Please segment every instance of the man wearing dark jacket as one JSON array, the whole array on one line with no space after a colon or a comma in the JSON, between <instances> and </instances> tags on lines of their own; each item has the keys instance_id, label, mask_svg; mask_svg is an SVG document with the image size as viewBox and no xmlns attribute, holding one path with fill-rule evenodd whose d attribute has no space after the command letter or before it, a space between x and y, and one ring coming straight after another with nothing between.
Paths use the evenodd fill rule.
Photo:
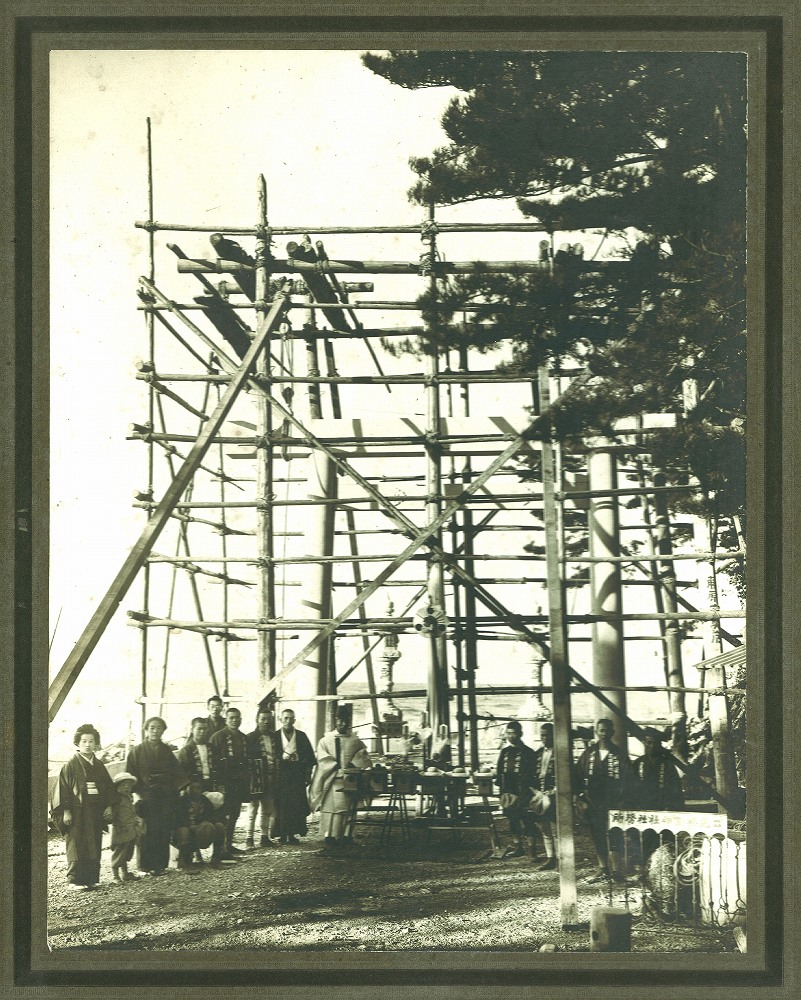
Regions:
<instances>
[{"instance_id":1,"label":"man wearing dark jacket","mask_svg":"<svg viewBox=\"0 0 801 1000\"><path fill-rule=\"evenodd\" d=\"M250 799L250 772L246 738L240 730L241 722L241 712L235 708L229 708L226 714L226 726L212 736L210 743L219 756L220 760L227 818L226 831L226 846L228 853L235 855L245 853L233 845L234 832L241 812L243 802Z\"/></svg>"},{"instance_id":2,"label":"man wearing dark jacket","mask_svg":"<svg viewBox=\"0 0 801 1000\"><path fill-rule=\"evenodd\" d=\"M526 814L536 778L536 756L534 751L522 742L522 725L516 720L509 720L504 734L508 744L501 751L497 762L495 782L499 787L499 801L504 814L508 818L510 834L514 842L504 852L503 857L516 857L525 855L524 838L529 850L532 846L527 825Z\"/></svg>"},{"instance_id":3,"label":"man wearing dark jacket","mask_svg":"<svg viewBox=\"0 0 801 1000\"><path fill-rule=\"evenodd\" d=\"M621 863L622 835L620 829L611 831L607 842L608 812L621 806L628 769L628 760L624 751L611 741L615 731L614 723L608 718L602 718L597 721L595 729L597 740L586 749L577 762L578 787L583 795L586 808L586 818L597 854L598 874L589 880L595 882L610 878L617 880L621 878Z\"/></svg>"}]
</instances>

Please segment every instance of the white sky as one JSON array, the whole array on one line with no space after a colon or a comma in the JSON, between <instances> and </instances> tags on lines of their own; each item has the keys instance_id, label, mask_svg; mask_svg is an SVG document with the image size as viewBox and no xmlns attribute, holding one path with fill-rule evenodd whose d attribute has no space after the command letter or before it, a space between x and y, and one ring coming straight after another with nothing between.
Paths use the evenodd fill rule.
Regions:
<instances>
[{"instance_id":1,"label":"white sky","mask_svg":"<svg viewBox=\"0 0 801 1000\"><path fill-rule=\"evenodd\" d=\"M406 191L414 179L407 161L445 141L437 121L452 91L441 89L412 92L390 85L361 66L358 51L63 51L51 55L51 625L61 613L51 655L52 672L60 667L141 531L144 515L131 507L133 492L146 486L146 447L125 440L132 422L145 422L147 411L145 384L135 379L135 360L147 356L145 323L135 294L138 276L147 273L147 234L133 223L147 216L146 117L152 118L156 219L165 222L253 225L255 220L257 175L266 176L271 225L377 225L419 223L422 211L407 202ZM141 606L140 587L134 584L51 728L54 747L79 723L94 719L105 741L122 732L139 690L139 632L127 625L125 610ZM538 234L522 236L441 241L450 259L536 257ZM414 260L421 247L415 236L373 238L325 237L330 255ZM157 257L157 285L179 302L201 291L175 272L175 257L161 250ZM513 205L491 204L441 211L442 221L521 221ZM190 256L213 256L205 235L164 233L160 240L178 242ZM399 284L376 277L376 299L410 297ZM380 405L386 412L408 409L383 395ZM360 314L365 325L379 325L376 315ZM282 257L285 239L277 236L274 251ZM487 396L486 413L497 407ZM399 320L411 326L413 313Z\"/></svg>"}]
</instances>

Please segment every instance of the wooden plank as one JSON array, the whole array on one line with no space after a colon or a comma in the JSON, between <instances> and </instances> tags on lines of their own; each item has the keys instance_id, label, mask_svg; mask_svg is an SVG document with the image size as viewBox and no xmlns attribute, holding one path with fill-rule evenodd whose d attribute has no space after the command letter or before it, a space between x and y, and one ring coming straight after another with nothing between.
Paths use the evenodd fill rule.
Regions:
<instances>
[{"instance_id":1,"label":"wooden plank","mask_svg":"<svg viewBox=\"0 0 801 1000\"><path fill-rule=\"evenodd\" d=\"M249 374L258 354L267 342L272 331L284 315L288 300L282 293L276 299L260 327L248 352L182 465L122 566L86 627L50 686L49 693L49 721L54 719L105 629L147 558L162 530L192 479L203 458L233 406L240 391L248 380Z\"/></svg>"}]
</instances>

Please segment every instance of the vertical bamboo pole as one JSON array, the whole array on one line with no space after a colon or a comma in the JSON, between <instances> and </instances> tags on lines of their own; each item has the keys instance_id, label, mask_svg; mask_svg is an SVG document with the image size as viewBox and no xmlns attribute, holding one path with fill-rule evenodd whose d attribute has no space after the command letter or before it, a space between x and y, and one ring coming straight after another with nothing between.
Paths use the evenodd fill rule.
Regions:
<instances>
[{"instance_id":1,"label":"vertical bamboo pole","mask_svg":"<svg viewBox=\"0 0 801 1000\"><path fill-rule=\"evenodd\" d=\"M274 488L273 453L272 439L273 419L272 409L263 393L257 395L257 433L261 441L257 459L257 494L259 505L257 513L257 539L259 563L259 617L272 620L276 614L274 550L274 511L272 505ZM256 300L262 304L257 307L257 324L261 324L266 314L268 279L267 265L270 254L267 232L268 220L266 183L264 175L259 175L257 186L258 210L258 234L256 242ZM260 686L276 675L276 638L274 630L259 630L257 643L258 679ZM257 360L257 373L269 378L272 374L270 337Z\"/></svg>"},{"instance_id":2,"label":"vertical bamboo pole","mask_svg":"<svg viewBox=\"0 0 801 1000\"><path fill-rule=\"evenodd\" d=\"M470 757L471 770L476 771L480 765L476 689L476 672L478 667L477 644L475 629L468 626L464 631L464 666L466 678ZM474 528L472 512L468 506L462 510L461 521L463 537L464 569L472 575L475 573L474 552ZM476 611L475 594L470 586L464 586L464 602L465 618L467 622L475 621ZM462 416L467 417L471 416L469 383L465 382L461 384ZM469 369L468 354L466 347L459 347L459 362L460 370L466 373ZM472 477L472 462L467 458L462 469L462 482L468 485Z\"/></svg>"},{"instance_id":3,"label":"vertical bamboo pole","mask_svg":"<svg viewBox=\"0 0 801 1000\"><path fill-rule=\"evenodd\" d=\"M457 753L459 766L465 766L465 733L464 698L465 694L464 683L465 674L464 667L464 641L465 629L461 624L454 628L453 641L457 728ZM462 621L462 596L463 582L455 575L452 579L454 616L457 623ZM457 518L453 517L450 528L451 550L455 555L459 547L458 531L459 527ZM452 459L451 482L455 484L455 472Z\"/></svg>"},{"instance_id":4,"label":"vertical bamboo pole","mask_svg":"<svg viewBox=\"0 0 801 1000\"><path fill-rule=\"evenodd\" d=\"M554 734L554 759L557 794L556 809L560 888L561 926L568 927L577 924L577 899L573 826L571 774L572 770L572 729L567 630L565 614L563 576L560 565L559 522L555 492L554 446L550 440L542 440L541 460L549 616ZM547 367L539 372L539 393L540 413L550 404L550 387Z\"/></svg>"},{"instance_id":5,"label":"vertical bamboo pole","mask_svg":"<svg viewBox=\"0 0 801 1000\"><path fill-rule=\"evenodd\" d=\"M307 563L306 582L302 604L309 618L330 619L333 565L330 561ZM320 644L304 658L298 679L299 695L323 695L336 693L329 681L331 643L326 641ZM318 557L333 554L334 526L336 507L332 504L322 504L314 508L308 520L305 535L308 555ZM307 461L307 494L310 499L335 499L337 490L336 468L330 457L315 449ZM327 725L325 700L314 701L316 741L323 737Z\"/></svg>"},{"instance_id":6,"label":"vertical bamboo pole","mask_svg":"<svg viewBox=\"0 0 801 1000\"><path fill-rule=\"evenodd\" d=\"M221 443L218 447L219 471L219 488L221 504L226 501L224 448ZM229 691L229 647L228 632L226 628L226 637L223 643L223 682L225 691ZM220 533L222 558L227 558L228 548L226 510L224 506L220 508L220 520L223 528ZM226 578L223 582L222 602L223 606L223 621L229 621L229 584ZM221 399L221 388L218 384L216 390L217 405ZM215 679L215 693L219 693Z\"/></svg>"},{"instance_id":7,"label":"vertical bamboo pole","mask_svg":"<svg viewBox=\"0 0 801 1000\"><path fill-rule=\"evenodd\" d=\"M363 657L365 664L369 692L371 696L370 703L373 722L374 726L379 727L381 721L378 706L376 685L372 657L372 648L365 628L362 632ZM359 549L355 526L355 515L353 509L346 509L346 519L350 550L354 558L352 564L356 593L360 592L364 585L359 558ZM359 621L366 627L368 620L365 606L361 605L358 610ZM330 542L333 550L333 534Z\"/></svg>"},{"instance_id":8,"label":"vertical bamboo pole","mask_svg":"<svg viewBox=\"0 0 801 1000\"><path fill-rule=\"evenodd\" d=\"M147 130L147 171L148 193L148 219L150 226L148 230L148 276L151 281L155 281L154 207L154 193L151 120L148 116L146 120ZM149 632L148 628L141 628L141 729L146 721L148 682L147 670L149 650L148 646ZM154 313L149 311L147 315L148 347L148 359L151 371L155 371L155 342ZM150 566L146 562L143 567L143 587L142 610L145 615L149 614L150 590ZM148 473L147 492L151 500L154 494L154 444L151 439L148 443ZM154 427L156 390L150 382L148 398L148 419L150 426ZM151 516L153 509L151 505L147 509L147 517Z\"/></svg>"},{"instance_id":9,"label":"vertical bamboo pole","mask_svg":"<svg viewBox=\"0 0 801 1000\"><path fill-rule=\"evenodd\" d=\"M672 731L672 752L686 760L688 753L686 726L686 704L683 690L684 682L679 625L678 621L667 619L665 623L664 636L667 664L667 685L673 689L669 695ZM660 491L654 494L654 507L656 515L656 548L659 555L672 556L673 550L669 514L666 495ZM677 613L677 583L674 563L671 558L659 563L659 575L665 612L672 614ZM653 477L654 486L658 489L665 486L665 475L656 472Z\"/></svg>"},{"instance_id":10,"label":"vertical bamboo pole","mask_svg":"<svg viewBox=\"0 0 801 1000\"><path fill-rule=\"evenodd\" d=\"M427 432L432 436L426 443L426 519L431 524L441 513L441 452L439 443L432 438L440 432L440 402L439 387L435 379L439 370L438 353L434 350L425 354L425 373L430 378L426 390ZM432 635L429 645L428 696L428 709L431 728L435 733L444 725L449 729L447 666L447 642L446 635ZM429 602L444 611L445 605L443 565L439 557L433 555L428 559L427 582ZM435 256L435 236L430 233L430 260L432 271L429 277L430 288L436 293L437 285L433 267ZM442 545L442 532L440 528L432 538L438 546ZM432 203L428 211L429 223L434 224L435 209Z\"/></svg>"},{"instance_id":11,"label":"vertical bamboo pole","mask_svg":"<svg viewBox=\"0 0 801 1000\"><path fill-rule=\"evenodd\" d=\"M307 375L312 378L318 378L320 374L317 340L312 336L308 336L305 341ZM312 419L320 419L322 415L320 384L311 382L308 386L308 394L309 414ZM310 308L305 311L304 331L312 331L316 329L316 315L314 309ZM307 298L308 303L313 303L313 298L310 294Z\"/></svg>"}]
</instances>

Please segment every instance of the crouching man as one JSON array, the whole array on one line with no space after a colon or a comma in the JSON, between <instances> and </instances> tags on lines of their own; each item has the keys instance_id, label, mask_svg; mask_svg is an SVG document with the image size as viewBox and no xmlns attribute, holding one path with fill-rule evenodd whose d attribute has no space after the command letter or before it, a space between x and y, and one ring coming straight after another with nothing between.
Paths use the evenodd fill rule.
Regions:
<instances>
[{"instance_id":1,"label":"crouching man","mask_svg":"<svg viewBox=\"0 0 801 1000\"><path fill-rule=\"evenodd\" d=\"M218 866L223 863L226 832L225 824L216 820L213 806L201 791L202 786L200 780L192 780L180 796L177 813L178 826L173 830L171 842L178 850L178 868L190 871L196 870L197 866L191 862L195 851L213 845L212 864Z\"/></svg>"}]
</instances>

